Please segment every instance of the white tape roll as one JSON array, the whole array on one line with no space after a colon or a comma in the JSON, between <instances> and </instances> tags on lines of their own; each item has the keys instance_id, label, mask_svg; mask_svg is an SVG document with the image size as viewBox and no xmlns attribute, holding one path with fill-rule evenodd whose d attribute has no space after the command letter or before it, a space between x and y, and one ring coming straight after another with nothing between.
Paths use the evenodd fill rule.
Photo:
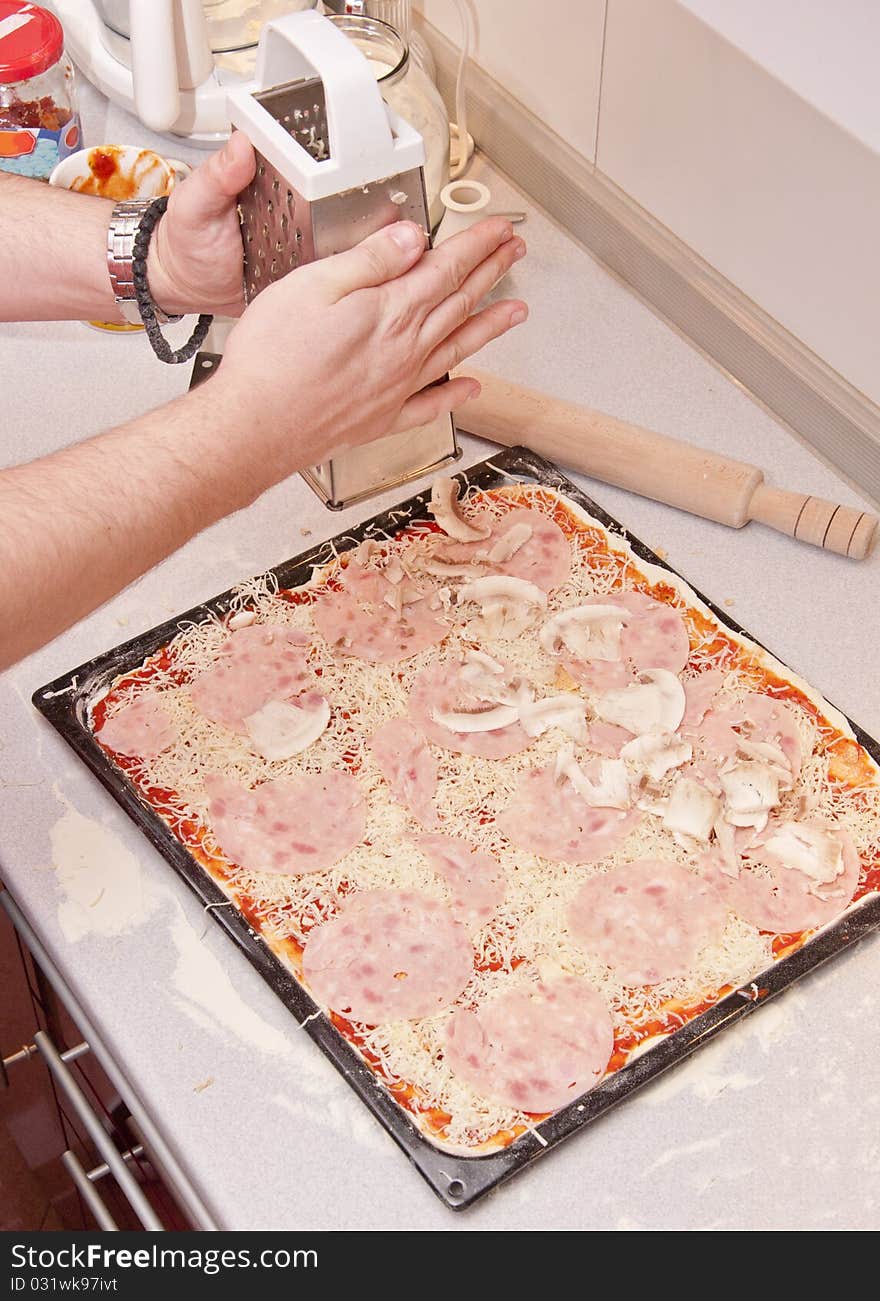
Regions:
<instances>
[{"instance_id":1,"label":"white tape roll","mask_svg":"<svg viewBox=\"0 0 880 1301\"><path fill-rule=\"evenodd\" d=\"M436 245L465 229L476 221L487 207L490 201L491 195L487 185L474 180L461 179L448 183L442 190L440 196L446 210L434 240Z\"/></svg>"},{"instance_id":2,"label":"white tape roll","mask_svg":"<svg viewBox=\"0 0 880 1301\"><path fill-rule=\"evenodd\" d=\"M474 180L459 180L448 183L441 191L440 197L446 208L457 213L475 213L487 207L491 196L488 187L482 183Z\"/></svg>"}]
</instances>

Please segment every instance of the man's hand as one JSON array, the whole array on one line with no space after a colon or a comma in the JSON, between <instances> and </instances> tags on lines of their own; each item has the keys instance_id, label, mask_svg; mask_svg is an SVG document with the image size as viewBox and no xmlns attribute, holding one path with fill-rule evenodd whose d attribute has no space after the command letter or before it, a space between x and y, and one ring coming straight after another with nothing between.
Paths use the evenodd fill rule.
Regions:
<instances>
[{"instance_id":1,"label":"man's hand","mask_svg":"<svg viewBox=\"0 0 880 1301\"><path fill-rule=\"evenodd\" d=\"M331 451L421 425L477 396L479 385L467 377L435 383L470 355L527 317L526 305L518 300L501 301L477 311L479 303L526 249L505 218L488 218L426 253L423 230L408 221L385 227L349 251L303 266L257 295L230 336L219 372L205 385L227 416L239 413L242 440L251 451L247 471L258 492L293 471L324 459Z\"/></svg>"},{"instance_id":2,"label":"man's hand","mask_svg":"<svg viewBox=\"0 0 880 1301\"><path fill-rule=\"evenodd\" d=\"M234 330L218 373L195 390L129 424L27 464L0 471L0 669L96 607L202 529L251 502L268 487L338 448L422 424L466 401L480 386L469 378L433 383L484 344L527 316L520 301L501 302L477 311L480 301L525 249L506 220L492 217L427 253L421 228L408 222L384 228L350 251L300 268L258 295ZM96 202L60 191L62 207L85 248L68 305L99 302L92 250L100 226L89 213ZM173 224L171 248L186 257L186 222L215 221L228 253L235 253L232 200L212 205L197 197L176 207L185 214L179 245ZM213 280L214 306L234 307L226 268ZM41 209L41 194L27 184L17 211ZM58 296L26 300L41 310L55 307ZM229 182L230 193L239 189L239 175ZM188 305L159 299L162 306Z\"/></svg>"},{"instance_id":3,"label":"man's hand","mask_svg":"<svg viewBox=\"0 0 880 1301\"><path fill-rule=\"evenodd\" d=\"M168 313L203 312L237 316L243 311L243 256L236 197L252 181L256 167L253 147L243 134L235 131L228 142L172 191L165 217L160 221L151 242L147 268L150 291L155 302Z\"/></svg>"},{"instance_id":4,"label":"man's hand","mask_svg":"<svg viewBox=\"0 0 880 1301\"><path fill-rule=\"evenodd\" d=\"M107 267L106 240L114 201L75 193L0 171L0 321L71 320L119 320ZM254 151L247 138L236 132L223 149L212 155L171 193L167 211L151 239L147 269L149 286L155 302L169 313L212 312L238 316L242 311L243 257L236 198L253 177L255 165Z\"/></svg>"}]
</instances>

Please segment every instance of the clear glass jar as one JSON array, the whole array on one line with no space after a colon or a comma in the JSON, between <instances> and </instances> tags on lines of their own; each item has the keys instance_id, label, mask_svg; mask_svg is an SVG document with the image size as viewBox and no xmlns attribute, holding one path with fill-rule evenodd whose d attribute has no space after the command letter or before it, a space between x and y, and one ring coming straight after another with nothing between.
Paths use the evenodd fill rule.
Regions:
<instances>
[{"instance_id":1,"label":"clear glass jar","mask_svg":"<svg viewBox=\"0 0 880 1301\"><path fill-rule=\"evenodd\" d=\"M56 17L45 9L13 0L0 0L0 20L19 19L0 28L0 170L46 181L58 162L81 146L81 127L76 104L74 69L63 48L63 31Z\"/></svg>"},{"instance_id":2,"label":"clear glass jar","mask_svg":"<svg viewBox=\"0 0 880 1301\"><path fill-rule=\"evenodd\" d=\"M350 0L344 12L361 13L389 24L401 36L408 47L410 56L426 73L434 84L437 80L435 62L428 46L421 34L411 24L411 0L360 0L355 4ZM335 12L340 12L339 4L331 6Z\"/></svg>"},{"instance_id":3,"label":"clear glass jar","mask_svg":"<svg viewBox=\"0 0 880 1301\"><path fill-rule=\"evenodd\" d=\"M425 182L431 228L436 228L445 212L440 193L449 179L449 128L445 107L438 91L422 67L410 57L408 47L403 38L388 24L368 17L351 15L327 15L353 41L373 66L384 101L422 135L425 148Z\"/></svg>"}]
</instances>

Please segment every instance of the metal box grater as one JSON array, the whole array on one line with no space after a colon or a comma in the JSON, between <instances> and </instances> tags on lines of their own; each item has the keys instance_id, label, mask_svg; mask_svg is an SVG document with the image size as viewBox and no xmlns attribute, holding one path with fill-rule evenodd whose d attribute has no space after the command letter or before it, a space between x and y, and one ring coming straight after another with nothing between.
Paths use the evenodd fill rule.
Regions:
<instances>
[{"instance_id":1,"label":"metal box grater","mask_svg":"<svg viewBox=\"0 0 880 1301\"><path fill-rule=\"evenodd\" d=\"M251 139L257 152L257 176L239 198L245 255L245 297L249 302L258 292L298 266L347 249L388 223L407 218L429 230L423 169L424 149L420 135L384 104L370 64L342 32L312 10L267 23L261 35L254 91L236 90L229 93L229 118ZM447 414L418 429L381 438L369 444L340 451L330 459L303 472L305 479L330 508L340 508L447 464L459 455L453 419Z\"/></svg>"}]
</instances>

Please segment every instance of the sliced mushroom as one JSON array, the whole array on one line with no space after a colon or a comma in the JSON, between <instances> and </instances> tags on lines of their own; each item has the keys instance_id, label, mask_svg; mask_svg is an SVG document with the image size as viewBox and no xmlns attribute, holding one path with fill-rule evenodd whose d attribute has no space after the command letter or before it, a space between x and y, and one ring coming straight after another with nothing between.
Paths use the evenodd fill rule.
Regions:
<instances>
[{"instance_id":1,"label":"sliced mushroom","mask_svg":"<svg viewBox=\"0 0 880 1301\"><path fill-rule=\"evenodd\" d=\"M662 815L662 824L665 829L704 842L708 841L721 808L721 801L698 782L689 777L681 776L676 779Z\"/></svg>"},{"instance_id":2,"label":"sliced mushroom","mask_svg":"<svg viewBox=\"0 0 880 1301\"><path fill-rule=\"evenodd\" d=\"M472 650L466 653L458 672L458 679L469 694L484 702L507 705L518 710L532 700L534 694L530 685L519 675L511 674L508 669L483 652Z\"/></svg>"},{"instance_id":3,"label":"sliced mushroom","mask_svg":"<svg viewBox=\"0 0 880 1301\"><path fill-rule=\"evenodd\" d=\"M434 591L426 598L428 607L433 611L442 610L446 611L450 609L452 602L452 593L450 588L444 586Z\"/></svg>"},{"instance_id":4,"label":"sliced mushroom","mask_svg":"<svg viewBox=\"0 0 880 1301\"><path fill-rule=\"evenodd\" d=\"M480 702L474 706L451 711L432 710L431 717L435 722L453 732L468 733L498 730L517 722L518 712L514 706L484 702Z\"/></svg>"},{"instance_id":5,"label":"sliced mushroom","mask_svg":"<svg viewBox=\"0 0 880 1301\"><path fill-rule=\"evenodd\" d=\"M403 590L401 585L389 586L389 591L383 596L383 603L391 608L396 618L401 619L403 611Z\"/></svg>"},{"instance_id":6,"label":"sliced mushroom","mask_svg":"<svg viewBox=\"0 0 880 1301\"><path fill-rule=\"evenodd\" d=\"M779 785L778 778L769 765L755 760L749 760L737 763L719 774L725 802L724 819L734 826L753 827L758 833L766 827L770 811L779 801Z\"/></svg>"},{"instance_id":7,"label":"sliced mushroom","mask_svg":"<svg viewBox=\"0 0 880 1301\"><path fill-rule=\"evenodd\" d=\"M458 578L474 579L480 576L484 567L475 562L471 563L463 563L447 561L438 556L429 556L419 561L419 569L430 576L449 579Z\"/></svg>"},{"instance_id":8,"label":"sliced mushroom","mask_svg":"<svg viewBox=\"0 0 880 1301\"><path fill-rule=\"evenodd\" d=\"M303 751L324 732L330 717L330 708L325 698L313 691L298 698L301 703L297 704L287 701L271 701L244 720L246 729L256 751L268 760L284 760Z\"/></svg>"},{"instance_id":9,"label":"sliced mushroom","mask_svg":"<svg viewBox=\"0 0 880 1301\"><path fill-rule=\"evenodd\" d=\"M636 801L636 807L640 810L661 818L665 812L669 797L661 797L654 786L645 785L649 779L644 775L639 784Z\"/></svg>"},{"instance_id":10,"label":"sliced mushroom","mask_svg":"<svg viewBox=\"0 0 880 1301\"><path fill-rule=\"evenodd\" d=\"M491 641L505 637L515 637L525 630L528 621L523 619L523 607L510 606L498 600L486 602L482 607L480 615L469 621L465 628L469 635Z\"/></svg>"},{"instance_id":11,"label":"sliced mushroom","mask_svg":"<svg viewBox=\"0 0 880 1301\"><path fill-rule=\"evenodd\" d=\"M782 825L765 840L762 849L785 867L798 870L811 879L809 888L811 893L818 893L817 887L831 885L845 870L841 841L828 829L796 822L790 822Z\"/></svg>"},{"instance_id":12,"label":"sliced mushroom","mask_svg":"<svg viewBox=\"0 0 880 1301\"><path fill-rule=\"evenodd\" d=\"M444 477L434 480L428 510L434 517L437 523L449 537L462 542L470 542L487 538L492 530L488 523L476 524L466 519L460 509L459 497L460 487L458 481Z\"/></svg>"},{"instance_id":13,"label":"sliced mushroom","mask_svg":"<svg viewBox=\"0 0 880 1301\"><path fill-rule=\"evenodd\" d=\"M693 763L693 774L714 794L720 798L723 793L718 771L718 764L707 758Z\"/></svg>"},{"instance_id":14,"label":"sliced mushroom","mask_svg":"<svg viewBox=\"0 0 880 1301\"><path fill-rule=\"evenodd\" d=\"M684 714L685 698L683 687L676 675L665 669L647 669L640 674L638 681L626 687L610 690L599 697L595 706L596 714L605 721L616 724L639 736L649 733L674 733L680 725Z\"/></svg>"},{"instance_id":15,"label":"sliced mushroom","mask_svg":"<svg viewBox=\"0 0 880 1301\"><path fill-rule=\"evenodd\" d=\"M375 539L371 538L365 538L351 553L351 557L352 561L367 569L370 560L379 550L379 545Z\"/></svg>"},{"instance_id":16,"label":"sliced mushroom","mask_svg":"<svg viewBox=\"0 0 880 1301\"><path fill-rule=\"evenodd\" d=\"M392 554L389 558L382 571L383 575L388 582L397 585L407 576L407 572L396 554Z\"/></svg>"},{"instance_id":17,"label":"sliced mushroom","mask_svg":"<svg viewBox=\"0 0 880 1301\"><path fill-rule=\"evenodd\" d=\"M227 622L227 626L230 631L235 631L242 628L250 626L256 621L256 612L252 610L242 610L232 615Z\"/></svg>"},{"instance_id":18,"label":"sliced mushroom","mask_svg":"<svg viewBox=\"0 0 880 1301\"><path fill-rule=\"evenodd\" d=\"M643 769L654 779L659 781L666 773L690 760L693 754L692 746L673 733L664 732L641 735L626 743L620 748L620 757L633 763Z\"/></svg>"},{"instance_id":19,"label":"sliced mushroom","mask_svg":"<svg viewBox=\"0 0 880 1301\"><path fill-rule=\"evenodd\" d=\"M415 604L423 599L424 594L411 580L404 576L402 580L396 583L388 583L388 590L383 597L383 603L387 605L400 617L405 606Z\"/></svg>"},{"instance_id":20,"label":"sliced mushroom","mask_svg":"<svg viewBox=\"0 0 880 1301\"><path fill-rule=\"evenodd\" d=\"M477 650L469 650L465 654L459 675L463 679L470 682L482 680L487 673L493 675L504 675L504 666L487 654Z\"/></svg>"},{"instance_id":21,"label":"sliced mushroom","mask_svg":"<svg viewBox=\"0 0 880 1301\"><path fill-rule=\"evenodd\" d=\"M535 738L542 735L552 727L557 727L579 744L586 744L588 739L584 699L578 695L567 693L522 703L519 707L519 721L528 736Z\"/></svg>"},{"instance_id":22,"label":"sliced mushroom","mask_svg":"<svg viewBox=\"0 0 880 1301\"><path fill-rule=\"evenodd\" d=\"M575 759L572 746L560 748L556 758L554 775L557 782L569 781L583 801L592 807L628 809L632 802L629 781L625 763L621 760L601 759L599 766L599 782L595 783L589 779Z\"/></svg>"},{"instance_id":23,"label":"sliced mushroom","mask_svg":"<svg viewBox=\"0 0 880 1301\"><path fill-rule=\"evenodd\" d=\"M566 609L555 615L544 624L538 636L542 646L550 654L570 653L576 659L613 661L621 659L620 634L628 616L627 610L612 604L594 604Z\"/></svg>"},{"instance_id":24,"label":"sliced mushroom","mask_svg":"<svg viewBox=\"0 0 880 1301\"><path fill-rule=\"evenodd\" d=\"M737 746L737 753L740 758L751 759L767 764L778 778L780 789L785 790L791 789L793 785L793 776L790 762L781 747L771 742L754 741L742 737Z\"/></svg>"},{"instance_id":25,"label":"sliced mushroom","mask_svg":"<svg viewBox=\"0 0 880 1301\"><path fill-rule=\"evenodd\" d=\"M517 637L534 622L539 610L546 608L548 595L534 584L522 579L506 575L493 575L479 578L463 586L458 593L458 606L474 603L480 607L480 615L468 625L468 631L474 635L489 639Z\"/></svg>"},{"instance_id":26,"label":"sliced mushroom","mask_svg":"<svg viewBox=\"0 0 880 1301\"><path fill-rule=\"evenodd\" d=\"M459 604L471 601L479 603L494 599L516 601L530 604L545 609L547 605L547 594L536 585L526 580L508 575L489 575L477 579L461 588L458 595Z\"/></svg>"},{"instance_id":27,"label":"sliced mushroom","mask_svg":"<svg viewBox=\"0 0 880 1301\"><path fill-rule=\"evenodd\" d=\"M522 522L514 525L501 535L488 550L486 555L489 562L499 564L510 560L532 536L533 530L531 526Z\"/></svg>"}]
</instances>

